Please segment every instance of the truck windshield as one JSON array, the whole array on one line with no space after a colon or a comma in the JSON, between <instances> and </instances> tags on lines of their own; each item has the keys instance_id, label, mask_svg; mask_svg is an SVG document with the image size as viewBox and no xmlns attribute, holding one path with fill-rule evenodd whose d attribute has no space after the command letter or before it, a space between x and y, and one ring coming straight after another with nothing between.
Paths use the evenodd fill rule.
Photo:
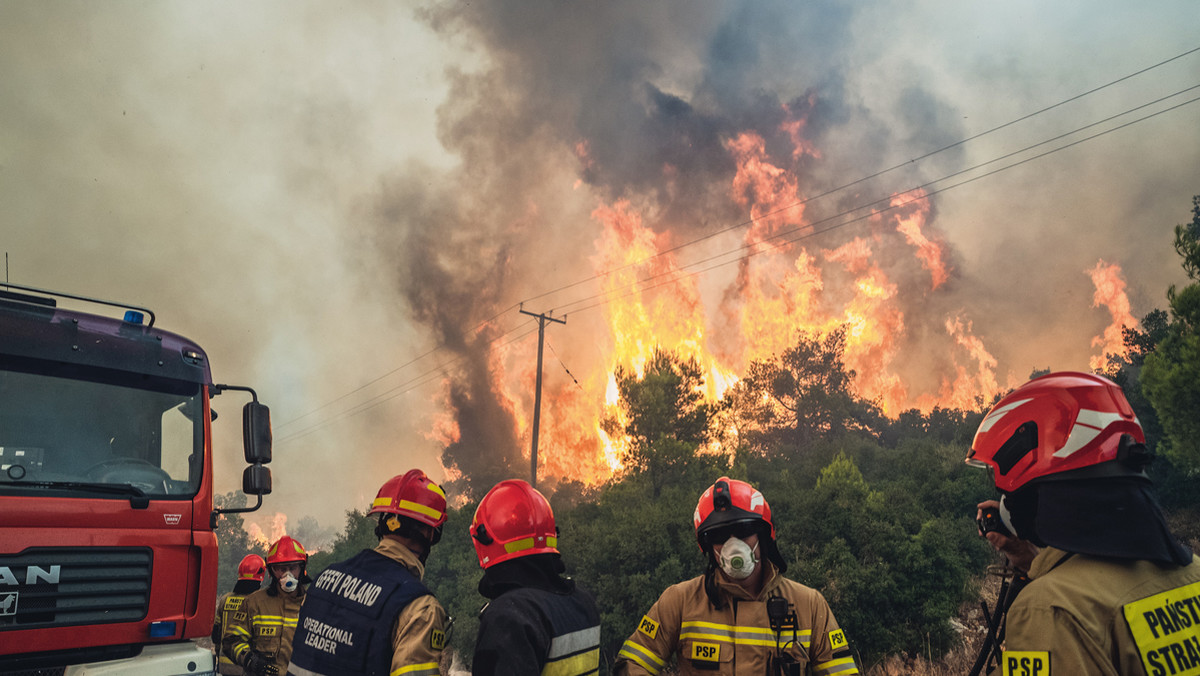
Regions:
<instances>
[{"instance_id":1,"label":"truck windshield","mask_svg":"<svg viewBox=\"0 0 1200 676\"><path fill-rule=\"evenodd\" d=\"M0 492L57 492L70 489L73 495L128 500L128 492L100 489L125 485L153 498L189 498L198 492L203 464L203 412L200 384L68 365L22 364L20 370L0 369ZM88 484L99 487L89 493Z\"/></svg>"}]
</instances>

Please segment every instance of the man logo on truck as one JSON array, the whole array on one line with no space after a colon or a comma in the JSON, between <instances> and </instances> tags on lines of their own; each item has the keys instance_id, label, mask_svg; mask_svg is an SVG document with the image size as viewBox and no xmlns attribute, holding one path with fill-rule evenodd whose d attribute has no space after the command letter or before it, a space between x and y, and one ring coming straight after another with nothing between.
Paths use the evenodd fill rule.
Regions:
<instances>
[{"instance_id":1,"label":"man logo on truck","mask_svg":"<svg viewBox=\"0 0 1200 676\"><path fill-rule=\"evenodd\" d=\"M49 570L36 566L28 566L25 571L25 585L32 585L41 583L54 584L59 584L61 565L50 565ZM21 584L11 568L7 566L0 566L0 584L11 585L17 585Z\"/></svg>"},{"instance_id":2,"label":"man logo on truck","mask_svg":"<svg viewBox=\"0 0 1200 676\"><path fill-rule=\"evenodd\" d=\"M0 616L16 615L18 594L17 592L10 592L0 596Z\"/></svg>"}]
</instances>

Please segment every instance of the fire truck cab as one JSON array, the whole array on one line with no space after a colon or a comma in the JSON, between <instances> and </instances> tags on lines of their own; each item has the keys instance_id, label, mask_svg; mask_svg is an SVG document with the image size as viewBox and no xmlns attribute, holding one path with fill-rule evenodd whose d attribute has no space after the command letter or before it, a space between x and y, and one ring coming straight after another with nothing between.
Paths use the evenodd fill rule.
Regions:
<instances>
[{"instance_id":1,"label":"fire truck cab","mask_svg":"<svg viewBox=\"0 0 1200 676\"><path fill-rule=\"evenodd\" d=\"M250 388L213 384L206 353L192 340L155 328L153 311L128 305L14 285L0 291L0 674L213 674L215 657L192 640L210 634L215 610L218 562L215 529L220 512L256 510L270 489L271 438L269 412ZM244 509L213 510L212 397L228 390L247 391L254 399L243 406L244 492L258 497L258 505ZM66 298L106 309L94 314L58 306Z\"/></svg>"}]
</instances>

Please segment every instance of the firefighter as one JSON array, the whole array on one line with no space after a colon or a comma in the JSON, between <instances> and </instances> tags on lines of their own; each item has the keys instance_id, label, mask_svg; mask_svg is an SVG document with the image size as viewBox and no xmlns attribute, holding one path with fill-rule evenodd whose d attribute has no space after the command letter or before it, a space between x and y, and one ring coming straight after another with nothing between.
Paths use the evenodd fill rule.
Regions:
<instances>
[{"instance_id":1,"label":"firefighter","mask_svg":"<svg viewBox=\"0 0 1200 676\"><path fill-rule=\"evenodd\" d=\"M300 542L285 534L269 548L266 563L272 579L270 585L247 596L222 639L222 652L252 676L274 676L285 673L292 651L292 640L301 606L305 597L305 586L311 581L306 574L307 554Z\"/></svg>"},{"instance_id":2,"label":"firefighter","mask_svg":"<svg viewBox=\"0 0 1200 676\"><path fill-rule=\"evenodd\" d=\"M818 591L783 577L787 566L779 551L769 506L761 493L746 482L722 477L702 493L693 516L696 538L708 561L705 574L667 588L646 614L619 651L614 673L621 675L660 674L674 655L679 675L719 674L744 676L817 674L842 676L859 673L846 639L824 597Z\"/></svg>"},{"instance_id":3,"label":"firefighter","mask_svg":"<svg viewBox=\"0 0 1200 676\"><path fill-rule=\"evenodd\" d=\"M469 531L484 574L477 588L489 601L481 611L471 673L478 676L549 674L560 676L596 674L599 667L600 618L593 596L563 574L565 570L558 547L558 533L551 507L545 496L523 480L504 480L493 487L478 505Z\"/></svg>"},{"instance_id":4,"label":"firefighter","mask_svg":"<svg viewBox=\"0 0 1200 676\"><path fill-rule=\"evenodd\" d=\"M444 609L422 582L424 566L431 549L441 538L447 505L444 491L417 468L384 482L368 514L378 514L375 530L380 544L325 569L310 588L299 621L287 674L305 676L349 674L429 676L439 675L441 656L447 640L448 622Z\"/></svg>"},{"instance_id":5,"label":"firefighter","mask_svg":"<svg viewBox=\"0 0 1200 676\"><path fill-rule=\"evenodd\" d=\"M233 590L219 598L217 606L218 610L212 632L212 640L219 656L218 673L229 676L239 676L244 674L244 670L223 653L221 649L223 638L235 614L240 608L243 601L248 595L260 588L265 576L266 566L264 558L256 554L249 554L242 559L238 566L237 577Z\"/></svg>"},{"instance_id":6,"label":"firefighter","mask_svg":"<svg viewBox=\"0 0 1200 676\"><path fill-rule=\"evenodd\" d=\"M984 532L992 546L1009 555L1011 564L1030 579L1008 609L1003 653L990 660L993 674L1065 674L1180 674L1200 671L1200 561L1169 532L1145 469L1151 459L1139 421L1120 388L1108 379L1088 373L1060 372L1033 379L997 402L978 428L967 463L987 468L1002 498L979 507L996 507L1007 534L996 531ZM976 668L983 668L985 653Z\"/></svg>"}]
</instances>

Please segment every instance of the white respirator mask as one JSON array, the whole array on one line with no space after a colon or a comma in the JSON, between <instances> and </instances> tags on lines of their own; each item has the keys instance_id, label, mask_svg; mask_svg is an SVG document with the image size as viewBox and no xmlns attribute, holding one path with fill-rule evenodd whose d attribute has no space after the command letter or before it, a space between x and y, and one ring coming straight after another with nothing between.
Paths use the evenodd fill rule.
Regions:
<instances>
[{"instance_id":1,"label":"white respirator mask","mask_svg":"<svg viewBox=\"0 0 1200 676\"><path fill-rule=\"evenodd\" d=\"M290 573L285 573L283 577L279 579L280 588L289 593L295 591L299 583L298 579Z\"/></svg>"},{"instance_id":2,"label":"white respirator mask","mask_svg":"<svg viewBox=\"0 0 1200 676\"><path fill-rule=\"evenodd\" d=\"M745 579L752 575L759 560L756 555L757 545L752 549L747 543L736 537L730 537L721 548L718 559L721 570L731 579L740 580Z\"/></svg>"}]
</instances>

